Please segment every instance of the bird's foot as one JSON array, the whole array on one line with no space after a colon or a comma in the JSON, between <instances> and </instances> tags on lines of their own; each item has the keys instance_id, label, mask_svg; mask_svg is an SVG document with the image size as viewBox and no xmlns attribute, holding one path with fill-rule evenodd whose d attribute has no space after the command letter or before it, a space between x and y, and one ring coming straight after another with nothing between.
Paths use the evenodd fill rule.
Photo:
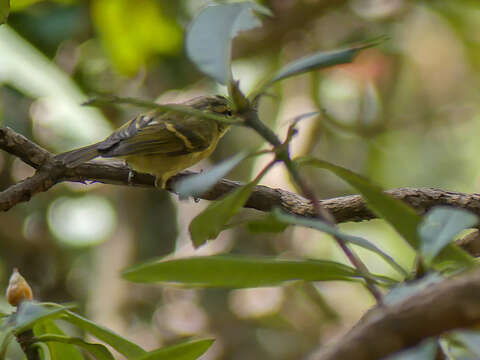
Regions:
<instances>
[{"instance_id":1,"label":"bird's foot","mask_svg":"<svg viewBox=\"0 0 480 360\"><path fill-rule=\"evenodd\" d=\"M134 171L130 169L128 173L127 182L127 183L129 186L133 186L134 185L134 181L135 173Z\"/></svg>"}]
</instances>

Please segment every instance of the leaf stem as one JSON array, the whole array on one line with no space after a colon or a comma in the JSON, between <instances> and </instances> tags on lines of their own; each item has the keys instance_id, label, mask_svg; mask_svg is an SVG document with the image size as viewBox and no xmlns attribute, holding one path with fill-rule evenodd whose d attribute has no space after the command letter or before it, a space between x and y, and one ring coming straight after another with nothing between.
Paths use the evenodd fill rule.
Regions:
<instances>
[{"instance_id":1,"label":"leaf stem","mask_svg":"<svg viewBox=\"0 0 480 360\"><path fill-rule=\"evenodd\" d=\"M282 161L305 197L310 200L314 208L315 215L335 228L337 226L333 217L325 208L321 206L314 192L304 180L298 170L296 165L290 158L288 146L288 141L282 143L275 133L260 120L255 109L250 109L243 114L245 121L245 125L251 128L273 146L276 153L276 159L261 171L262 176L276 161ZM368 269L358 256L348 247L344 240L334 235L335 240L345 254L349 261L357 270L365 280L366 287L371 293L380 305L382 302L382 295L375 283Z\"/></svg>"}]
</instances>

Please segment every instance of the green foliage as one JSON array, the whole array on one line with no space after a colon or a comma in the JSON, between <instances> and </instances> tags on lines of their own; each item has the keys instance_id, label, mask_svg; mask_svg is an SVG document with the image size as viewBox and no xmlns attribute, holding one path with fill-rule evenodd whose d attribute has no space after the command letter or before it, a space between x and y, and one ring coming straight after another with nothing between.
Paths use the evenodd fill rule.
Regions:
<instances>
[{"instance_id":1,"label":"green foliage","mask_svg":"<svg viewBox=\"0 0 480 360\"><path fill-rule=\"evenodd\" d=\"M192 197L200 196L213 187L220 179L224 177L247 157L248 154L242 152L214 166L208 170L179 181L175 185L175 190L181 199Z\"/></svg>"},{"instance_id":2,"label":"green foliage","mask_svg":"<svg viewBox=\"0 0 480 360\"><path fill-rule=\"evenodd\" d=\"M395 287L384 297L384 301L387 305L391 305L402 302L433 284L435 284L443 281L446 279L438 273L433 273L433 272L419 279L405 283L399 284Z\"/></svg>"},{"instance_id":3,"label":"green foliage","mask_svg":"<svg viewBox=\"0 0 480 360\"><path fill-rule=\"evenodd\" d=\"M401 201L386 194L378 185L374 184L367 179L349 170L322 160L316 159L309 157L296 159L297 164L302 165L308 165L328 170L332 172L347 182L353 187L362 195L370 209L393 226L398 233L415 249L420 248L420 241L418 233L421 217L416 214L413 209ZM459 267L472 267L476 265L475 259L463 250L451 244L445 246L442 256L438 258L438 264L441 266L447 263L455 263Z\"/></svg>"},{"instance_id":4,"label":"green foliage","mask_svg":"<svg viewBox=\"0 0 480 360\"><path fill-rule=\"evenodd\" d=\"M37 349L40 350L40 358L43 360L51 360L52 358L50 354L48 345L46 343L40 342L38 343L36 343L32 344L32 347Z\"/></svg>"},{"instance_id":5,"label":"green foliage","mask_svg":"<svg viewBox=\"0 0 480 360\"><path fill-rule=\"evenodd\" d=\"M388 357L384 360L432 360L436 359L438 345L436 339L427 339L417 346L411 349L406 350Z\"/></svg>"},{"instance_id":6,"label":"green foliage","mask_svg":"<svg viewBox=\"0 0 480 360\"><path fill-rule=\"evenodd\" d=\"M383 189L362 176L356 174L349 170L321 160L309 157L296 159L296 163L303 166L312 166L328 170L332 172L360 192L370 209L374 211L378 216L384 219L395 228L395 229L413 248L417 248L419 241L417 233L417 228L421 219L408 205L384 193Z\"/></svg>"},{"instance_id":7,"label":"green foliage","mask_svg":"<svg viewBox=\"0 0 480 360\"><path fill-rule=\"evenodd\" d=\"M28 301L30 302L24 302L17 312L11 315L8 319L6 323L16 334L32 328L35 323L39 321L43 321L55 318L59 316L59 314L67 310L67 308L60 306L51 307L49 306L45 306L39 303Z\"/></svg>"},{"instance_id":8,"label":"green foliage","mask_svg":"<svg viewBox=\"0 0 480 360\"><path fill-rule=\"evenodd\" d=\"M421 240L420 248L420 252L426 265L430 266L436 257L447 245L451 243L456 235L462 230L474 227L478 222L478 216L464 210L444 207L436 207L425 216L418 229Z\"/></svg>"},{"instance_id":9,"label":"green foliage","mask_svg":"<svg viewBox=\"0 0 480 360\"><path fill-rule=\"evenodd\" d=\"M80 351L72 344L64 342L51 341L46 343L48 347L48 352L50 359L55 360L69 359L74 360L82 360L83 357ZM65 333L57 326L53 320L48 319L36 322L33 327L34 335L37 337L47 335L65 336Z\"/></svg>"},{"instance_id":10,"label":"green foliage","mask_svg":"<svg viewBox=\"0 0 480 360\"><path fill-rule=\"evenodd\" d=\"M232 82L231 67L231 41L239 32L251 29L262 25L254 12L260 12L269 14L269 11L255 3L249 2L238 3L219 5L206 7L195 19L192 23L186 37L186 50L189 57L203 73L209 76L221 84L225 85Z\"/></svg>"},{"instance_id":11,"label":"green foliage","mask_svg":"<svg viewBox=\"0 0 480 360\"><path fill-rule=\"evenodd\" d=\"M163 8L161 2L153 0L139 0L134 2L127 0L97 0L92 3L92 18L97 29L102 38L104 45L109 52L115 65L120 72L129 75L133 75L155 54L171 55L181 50L182 36L181 31L176 23L171 20Z\"/></svg>"},{"instance_id":12,"label":"green foliage","mask_svg":"<svg viewBox=\"0 0 480 360\"><path fill-rule=\"evenodd\" d=\"M272 77L267 84L270 85L278 81L294 76L308 72L321 69L328 67L352 62L357 54L362 50L380 44L385 38L381 36L380 38L367 41L357 45L343 49L330 51L323 51L312 54L297 60L284 66L275 74Z\"/></svg>"},{"instance_id":13,"label":"green foliage","mask_svg":"<svg viewBox=\"0 0 480 360\"><path fill-rule=\"evenodd\" d=\"M462 210L443 208L432 209L423 219L404 203L390 196L370 180L347 169L313 157L302 157L290 163L288 144L295 134L295 126L303 118L320 111L295 118L289 129L286 142L272 149L278 160L286 164L294 182L301 188L296 165L311 166L327 170L344 180L360 193L371 210L394 228L416 254L420 272L412 275L423 276L418 280L400 283L385 276L372 275L375 285L395 286L383 299L387 307L406 300L431 285L444 281L448 276L445 269L457 272L476 265L475 259L451 243L460 231L475 226L477 217ZM90 101L89 105L126 103L150 109L154 108L253 127L243 116L249 113L256 97L274 83L300 74L351 62L361 50L378 44L379 40L361 41L356 45L326 52L317 52L289 63L273 73L247 97L240 91L239 82L232 78L232 41L239 33L260 26L259 14L270 15L269 11L253 2L237 2L206 7L193 21L186 35L186 52L198 69L216 82L226 85L238 117L226 119L183 105L163 105L131 98L101 98ZM187 286L237 288L280 286L290 281L344 281L365 283L366 274L349 266L328 260L301 259L289 260L274 257L236 256L221 255L183 258L164 258L139 264L125 271L123 277L131 282L150 283L175 283ZM37 346L41 349L43 359L83 359L80 348L99 359L114 359L106 345L86 342L82 339L65 334L55 321L61 319L110 346L128 359L140 360L157 359L195 360L209 349L214 339L190 341L148 352L112 331L59 305L28 302L3 320L4 335L0 353L1 359L14 336L33 329ZM155 55L171 56L179 52L182 44L181 31L176 20L169 16L167 3L151 0L97 0L89 3L94 26L117 70L124 75L140 74L138 82L145 81L143 71ZM64 113L59 111L62 127L68 117L75 125L94 116L107 127L105 120L99 113L85 113L75 105L84 98L72 81L49 60L9 28L4 26L0 46L3 51L1 62L5 74L18 74L2 80L34 99L44 97L56 99L55 106L45 112L64 109ZM329 234L347 243L362 247L378 255L406 279L411 274L399 264L398 256L388 254L365 238L349 235L330 224L313 218L294 216L276 210L246 225L252 233L283 232L289 225L306 227ZM244 205L261 178L271 168L267 166L254 180L212 203L192 221L189 228L193 244L198 247L217 237ZM186 179L175 186L181 198L201 195L248 157L247 153L240 152L209 170ZM480 350L478 332L454 332L443 340L454 343L472 358L479 356ZM413 349L392 356L387 359L434 359L438 348L437 339L429 339ZM262 123L258 133L271 143L278 139L273 131ZM5 21L9 12L9 1L0 0L0 23ZM33 4L38 0L12 0L12 8L18 10ZM394 64L376 64L377 68L356 70L359 77ZM76 66L81 54L92 43L79 46L72 62ZM450 15L443 13L453 23L462 23L460 14ZM383 124L367 135L377 140L375 131L383 131L387 126ZM396 87L391 93L402 92L404 84L395 79ZM178 64L166 66L162 63L175 78ZM331 132L319 116L318 123L324 133ZM370 103L362 100L359 108L366 112ZM138 84L128 88L119 89L119 93L132 91ZM103 67L101 61L91 61L90 66ZM63 52L59 49L55 61L61 62ZM72 73L73 77L82 78L82 70ZM378 81L372 76L366 88ZM38 112L38 104L34 104L32 113ZM472 55L477 45L469 45ZM313 86L318 87L323 84L318 81ZM319 110L322 101L316 99Z\"/></svg>"},{"instance_id":14,"label":"green foliage","mask_svg":"<svg viewBox=\"0 0 480 360\"><path fill-rule=\"evenodd\" d=\"M134 359L135 360L193 360L198 358L201 356L210 348L214 341L214 339L205 339L201 340L193 341L188 341L175 345L167 347L153 351Z\"/></svg>"},{"instance_id":15,"label":"green foliage","mask_svg":"<svg viewBox=\"0 0 480 360\"><path fill-rule=\"evenodd\" d=\"M286 224L310 227L342 239L346 242L359 246L375 253L381 257L403 276L406 277L409 275L408 271L404 269L389 255L367 240L360 237L346 234L340 231L334 227L320 220L285 214L278 210L273 212L274 217L278 220Z\"/></svg>"},{"instance_id":16,"label":"green foliage","mask_svg":"<svg viewBox=\"0 0 480 360\"><path fill-rule=\"evenodd\" d=\"M68 359L77 360L85 359L76 347L80 347L99 360L114 360L113 356L106 346L102 344L85 342L82 338L67 336L54 321L60 318L72 324L109 345L128 359L141 360L159 360L163 359L182 360L194 360L201 356L212 344L215 340L211 339L184 342L179 344L147 352L135 344L104 327L82 317L70 311L65 307L57 304L49 303L24 302L16 313L9 315L6 322L6 334L0 354L4 354L8 343L13 338L7 335L13 332L19 335L30 329L34 330L34 343L30 346L38 346L42 351L42 360L53 360Z\"/></svg>"},{"instance_id":17,"label":"green foliage","mask_svg":"<svg viewBox=\"0 0 480 360\"><path fill-rule=\"evenodd\" d=\"M52 342L61 344L66 345L74 345L84 349L91 354L98 360L114 360L113 356L104 345L99 344L95 344L89 343L79 338L77 338L59 335L46 334L44 335L40 335L35 338L37 342L51 343ZM75 359L75 357L67 357L72 355L70 351L56 353L60 356L56 359ZM50 351L51 360L55 358ZM82 359L81 355L79 355L78 359Z\"/></svg>"},{"instance_id":18,"label":"green foliage","mask_svg":"<svg viewBox=\"0 0 480 360\"><path fill-rule=\"evenodd\" d=\"M231 192L221 199L213 202L201 213L193 219L189 227L190 233L194 246L198 247L202 245L209 239L215 239L224 228L226 224L235 214L239 212L248 199L253 189L257 184L259 180L256 180Z\"/></svg>"},{"instance_id":19,"label":"green foliage","mask_svg":"<svg viewBox=\"0 0 480 360\"><path fill-rule=\"evenodd\" d=\"M247 223L247 227L250 232L255 233L280 233L286 230L290 223L283 221L281 221L275 213L271 212L263 216L259 219L250 221Z\"/></svg>"},{"instance_id":20,"label":"green foliage","mask_svg":"<svg viewBox=\"0 0 480 360\"><path fill-rule=\"evenodd\" d=\"M10 9L10 0L0 0L0 25L6 22Z\"/></svg>"},{"instance_id":21,"label":"green foliage","mask_svg":"<svg viewBox=\"0 0 480 360\"><path fill-rule=\"evenodd\" d=\"M62 314L62 319L80 328L94 336L100 340L111 346L120 353L128 358L140 357L146 353L141 347L120 336L114 332L102 326L82 317L81 316L70 311L67 311Z\"/></svg>"},{"instance_id":22,"label":"green foliage","mask_svg":"<svg viewBox=\"0 0 480 360\"><path fill-rule=\"evenodd\" d=\"M46 360L60 360L65 359L80 360L85 358L77 348L81 348L99 360L112 360L115 358L104 344L86 342L82 338L67 336L55 322L59 318L74 325L109 345L128 359L137 360L159 360L163 359L182 360L194 360L201 356L213 343L214 339L208 339L193 341L188 341L171 346L147 352L135 344L104 327L82 317L70 311L60 304L48 303L24 302L15 313L8 316L6 323L2 330L5 334L0 351L0 355L4 355L8 344L12 339L11 333L19 335L33 329L34 341L30 346L39 347L41 351L41 359Z\"/></svg>"},{"instance_id":23,"label":"green foliage","mask_svg":"<svg viewBox=\"0 0 480 360\"><path fill-rule=\"evenodd\" d=\"M465 349L470 357L463 355L462 359L467 358L475 359L480 357L480 334L478 331L466 330L460 330L454 332L449 338L457 343L462 344Z\"/></svg>"},{"instance_id":24,"label":"green foliage","mask_svg":"<svg viewBox=\"0 0 480 360\"><path fill-rule=\"evenodd\" d=\"M286 281L298 280L311 281L329 281L333 280L354 281L359 279L358 271L348 266L327 260L288 260L264 257L242 256L210 256L208 257L196 257L171 260L157 260L138 265L124 272L123 277L129 281L150 283L165 282L173 282L198 286L240 288L279 285Z\"/></svg>"}]
</instances>

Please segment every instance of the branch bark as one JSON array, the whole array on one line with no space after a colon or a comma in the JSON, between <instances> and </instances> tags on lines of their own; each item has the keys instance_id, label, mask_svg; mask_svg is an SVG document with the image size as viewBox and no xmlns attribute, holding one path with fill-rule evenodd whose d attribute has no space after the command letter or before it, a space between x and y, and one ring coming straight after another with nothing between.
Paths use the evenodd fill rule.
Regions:
<instances>
[{"instance_id":1,"label":"branch bark","mask_svg":"<svg viewBox=\"0 0 480 360\"><path fill-rule=\"evenodd\" d=\"M72 169L66 169L55 161L52 154L9 128L0 127L0 148L17 157L37 170L33 176L13 185L0 193L0 210L6 211L21 202L27 201L36 194L47 190L57 183L64 181L83 182L100 182L106 184L147 187L154 187L154 176L135 172L132 179L128 180L130 169L125 165L118 162L89 162ZM415 209L421 214L434 206L443 205L466 209L480 216L480 194L468 194L431 188L397 188L385 192L403 201ZM245 206L265 212L277 207L295 215L312 217L315 212L313 204L302 196L285 190L260 185L255 188ZM375 216L367 207L360 195L350 195L319 201L320 205L330 212L338 223L352 221L361 221L375 218ZM207 200L216 200L236 188L243 185L241 182L223 179L200 198ZM167 185L167 189L172 191L175 182L194 173L189 171L185 171L173 177Z\"/></svg>"},{"instance_id":2,"label":"branch bark","mask_svg":"<svg viewBox=\"0 0 480 360\"><path fill-rule=\"evenodd\" d=\"M98 182L115 185L146 187L154 187L155 177L148 174L133 172L133 178L129 179L130 170L125 164L118 162L88 162L72 169L67 169L56 163L51 153L9 128L0 127L0 148L17 157L37 170L34 175L0 192L0 210L7 211L19 203L29 201L32 196L48 190L56 184L64 181L81 182L86 184L90 182ZM422 214L434 206L443 205L466 209L480 216L480 194L468 194L431 188L399 188L386 191L390 195L405 202ZM280 189L260 185L255 187L245 207L267 212L277 207L289 213L301 216L314 217L315 209L311 201L297 194ZM337 223L368 220L376 217L367 207L365 202L360 195L351 195L318 201L320 206L327 210L334 218ZM209 191L200 198L207 200L215 200L244 184L239 182L226 179L222 179ZM459 245L475 256L480 255L480 235L477 231L459 241ZM167 190L172 191L175 182L195 172L185 171L171 178L167 185Z\"/></svg>"},{"instance_id":3,"label":"branch bark","mask_svg":"<svg viewBox=\"0 0 480 360\"><path fill-rule=\"evenodd\" d=\"M480 319L480 268L468 274L457 278L453 278L428 287L424 290L395 305L383 307L378 307L366 314L360 322L338 341L326 347L315 359L320 360L348 359L365 360L373 360L380 359L390 354L419 344L423 339L434 336L438 336L455 329L471 327L477 325Z\"/></svg>"},{"instance_id":4,"label":"branch bark","mask_svg":"<svg viewBox=\"0 0 480 360\"><path fill-rule=\"evenodd\" d=\"M47 190L57 183L64 181L83 182L100 182L106 184L147 187L154 187L154 179L152 175L133 172L134 176L129 182L128 176L131 170L124 164L116 162L89 162L72 169L65 169L55 161L52 154L9 128L0 127L0 148L17 157L37 170L33 176L0 192L0 210L6 211L21 202L27 201L36 194ZM403 201L415 209L421 214L434 206L443 205L466 209L480 216L480 194L468 194L431 188L397 188L385 192ZM315 212L314 207L311 202L299 195L285 190L260 185L255 188L246 204L246 207L268 212L277 206L288 212L301 216L313 216ZM320 205L330 212L338 223L352 221L361 221L375 218L375 216L367 207L360 195L350 195L320 201ZM222 180L200 198L207 200L216 200L243 184L239 182L226 179ZM194 173L189 171L185 171L173 177L166 186L171 192L175 182Z\"/></svg>"}]
</instances>

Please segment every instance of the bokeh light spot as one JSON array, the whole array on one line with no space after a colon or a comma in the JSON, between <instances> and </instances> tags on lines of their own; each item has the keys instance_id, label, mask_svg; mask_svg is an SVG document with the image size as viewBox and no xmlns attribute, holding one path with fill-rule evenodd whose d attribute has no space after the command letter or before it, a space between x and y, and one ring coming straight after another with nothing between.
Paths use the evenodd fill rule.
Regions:
<instances>
[{"instance_id":1,"label":"bokeh light spot","mask_svg":"<svg viewBox=\"0 0 480 360\"><path fill-rule=\"evenodd\" d=\"M115 229L117 221L116 213L114 209L106 198L90 195L77 198L62 197L55 200L48 209L48 223L50 230L59 241L70 246L89 246L97 244L107 239Z\"/></svg>"}]
</instances>

